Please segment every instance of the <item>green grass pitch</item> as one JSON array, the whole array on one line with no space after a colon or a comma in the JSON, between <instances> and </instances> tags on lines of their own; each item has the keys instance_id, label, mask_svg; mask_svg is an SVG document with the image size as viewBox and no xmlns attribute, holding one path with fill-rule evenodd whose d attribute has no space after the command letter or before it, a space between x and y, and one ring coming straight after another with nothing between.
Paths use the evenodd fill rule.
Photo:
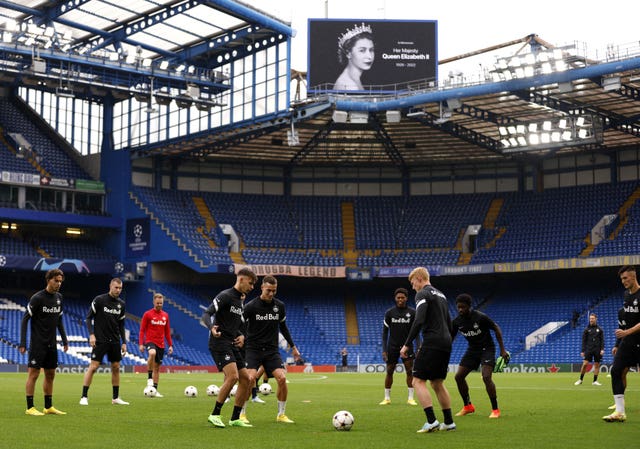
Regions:
<instances>
[{"instance_id":1,"label":"green grass pitch","mask_svg":"<svg viewBox=\"0 0 640 449\"><path fill-rule=\"evenodd\" d=\"M121 379L121 397L131 402L131 406L111 406L110 374L96 374L90 390L88 408L78 405L82 381L81 374L58 374L55 382L54 405L69 415L33 417L25 415L24 385L27 374L0 374L0 394L2 405L0 448L45 448L86 449L95 448L196 449L221 447L297 449L361 449L415 447L443 447L476 449L515 448L565 448L595 446L606 448L635 447L640 436L640 376L630 372L626 397L628 419L626 423L606 423L601 420L612 400L610 379L601 376L602 387L593 387L588 373L582 386L573 386L577 374L494 374L502 416L499 420L489 420L490 407L479 372L468 377L476 414L455 418L458 429L454 432L416 433L425 420L422 408L406 405L406 388L403 374L396 374L391 405L379 407L378 402L383 399L383 374L342 373L338 374L290 374L287 414L296 424L276 424L276 394L264 397L266 404L250 404L247 411L254 428L214 428L206 421L215 401L206 395L206 385L223 383L221 374L164 374L159 387L165 398L144 398L145 375L124 374ZM344 409L352 411L356 423L350 432L336 432L331 425L332 413ZM454 414L462 406L453 378L450 374L447 384L452 396ZM40 410L43 406L41 374L36 387L35 404ZM195 398L186 398L182 392L187 385L196 385L200 394ZM226 423L233 408L229 403L224 406L222 416ZM442 421L442 413L436 405L436 416Z\"/></svg>"}]
</instances>

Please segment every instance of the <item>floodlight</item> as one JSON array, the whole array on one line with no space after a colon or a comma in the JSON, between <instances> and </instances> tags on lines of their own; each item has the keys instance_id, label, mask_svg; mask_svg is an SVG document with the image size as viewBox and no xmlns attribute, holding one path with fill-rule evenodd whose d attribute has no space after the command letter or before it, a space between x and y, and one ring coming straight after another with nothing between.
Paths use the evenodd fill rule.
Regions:
<instances>
[{"instance_id":1,"label":"floodlight","mask_svg":"<svg viewBox=\"0 0 640 449\"><path fill-rule=\"evenodd\" d=\"M502 126L498 127L498 132L501 136L500 143L504 153L511 153L541 150L571 145L582 145L601 142L602 136L597 130L596 123L591 115L570 115L556 120L550 120L515 123L506 127Z\"/></svg>"},{"instance_id":2,"label":"floodlight","mask_svg":"<svg viewBox=\"0 0 640 449\"><path fill-rule=\"evenodd\" d=\"M601 83L604 91L610 91L619 90L621 87L621 80L619 76L616 76L612 77L602 78L602 83Z\"/></svg>"},{"instance_id":3,"label":"floodlight","mask_svg":"<svg viewBox=\"0 0 640 449\"><path fill-rule=\"evenodd\" d=\"M189 96L185 94L181 94L175 97L175 99L176 105L180 108L188 108L192 105L193 101L193 99Z\"/></svg>"},{"instance_id":4,"label":"floodlight","mask_svg":"<svg viewBox=\"0 0 640 449\"><path fill-rule=\"evenodd\" d=\"M336 110L333 113L332 118L334 122L339 123L345 123L347 122L348 114L346 111L342 111Z\"/></svg>"},{"instance_id":5,"label":"floodlight","mask_svg":"<svg viewBox=\"0 0 640 449\"><path fill-rule=\"evenodd\" d=\"M353 111L349 113L349 120L351 123L358 124L364 124L368 123L369 113L367 112L355 111Z\"/></svg>"},{"instance_id":6,"label":"floodlight","mask_svg":"<svg viewBox=\"0 0 640 449\"><path fill-rule=\"evenodd\" d=\"M386 112L386 119L387 123L399 123L401 120L401 115L400 111L396 110L389 110L387 111Z\"/></svg>"}]
</instances>

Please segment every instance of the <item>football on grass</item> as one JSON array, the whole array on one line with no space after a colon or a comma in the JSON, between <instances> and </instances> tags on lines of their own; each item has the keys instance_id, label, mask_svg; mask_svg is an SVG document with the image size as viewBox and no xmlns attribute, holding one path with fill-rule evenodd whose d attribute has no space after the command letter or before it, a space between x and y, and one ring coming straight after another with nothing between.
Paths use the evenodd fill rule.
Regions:
<instances>
[{"instance_id":1,"label":"football on grass","mask_svg":"<svg viewBox=\"0 0 640 449\"><path fill-rule=\"evenodd\" d=\"M351 429L354 423L354 417L349 411L343 410L335 413L332 420L333 425L336 430L341 431L347 431Z\"/></svg>"},{"instance_id":2,"label":"football on grass","mask_svg":"<svg viewBox=\"0 0 640 449\"><path fill-rule=\"evenodd\" d=\"M206 391L208 396L217 396L219 392L219 388L217 385L213 384L212 384L208 386Z\"/></svg>"},{"instance_id":3,"label":"football on grass","mask_svg":"<svg viewBox=\"0 0 640 449\"><path fill-rule=\"evenodd\" d=\"M185 396L190 397L197 397L198 392L196 387L194 386L187 386L184 391Z\"/></svg>"},{"instance_id":4,"label":"football on grass","mask_svg":"<svg viewBox=\"0 0 640 449\"><path fill-rule=\"evenodd\" d=\"M268 395L271 394L272 390L272 388L270 384L268 383L264 383L260 385L259 389L260 393L264 395Z\"/></svg>"},{"instance_id":5,"label":"football on grass","mask_svg":"<svg viewBox=\"0 0 640 449\"><path fill-rule=\"evenodd\" d=\"M156 388L155 388L152 386L148 386L144 388L143 392L145 397L155 397L157 392Z\"/></svg>"}]
</instances>

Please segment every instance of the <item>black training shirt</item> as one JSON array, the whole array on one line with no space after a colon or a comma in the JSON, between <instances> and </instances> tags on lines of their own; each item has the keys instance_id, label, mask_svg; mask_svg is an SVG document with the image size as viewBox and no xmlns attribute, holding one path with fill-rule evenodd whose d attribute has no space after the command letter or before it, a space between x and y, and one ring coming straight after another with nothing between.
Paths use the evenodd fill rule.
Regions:
<instances>
[{"instance_id":1,"label":"black training shirt","mask_svg":"<svg viewBox=\"0 0 640 449\"><path fill-rule=\"evenodd\" d=\"M64 345L68 344L67 337L62 319L62 295L58 292L52 294L44 290L40 290L31 297L22 320L20 336L20 347L26 347L27 322L31 319L31 336L30 341L31 346L38 345L56 347L56 328L60 333L61 338Z\"/></svg>"}]
</instances>

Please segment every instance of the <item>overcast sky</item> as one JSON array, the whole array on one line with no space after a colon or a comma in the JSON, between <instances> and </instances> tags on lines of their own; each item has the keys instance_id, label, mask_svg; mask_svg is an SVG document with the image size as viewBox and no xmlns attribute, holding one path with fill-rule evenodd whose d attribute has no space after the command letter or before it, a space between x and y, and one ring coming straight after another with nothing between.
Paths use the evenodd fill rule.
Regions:
<instances>
[{"instance_id":1,"label":"overcast sky","mask_svg":"<svg viewBox=\"0 0 640 449\"><path fill-rule=\"evenodd\" d=\"M640 45L640 28L637 23L640 12L640 2L636 0L611 0L607 2L581 2L562 0L540 0L525 2L514 0L507 1L491 0L442 0L438 1L420 0L242 0L289 23L298 32L292 43L292 69L307 70L307 20L311 18L356 19L436 20L438 24L438 56L440 60L521 38L533 34L556 46L579 42L586 47L591 55L597 50L602 53L609 43L627 47Z\"/></svg>"}]
</instances>

